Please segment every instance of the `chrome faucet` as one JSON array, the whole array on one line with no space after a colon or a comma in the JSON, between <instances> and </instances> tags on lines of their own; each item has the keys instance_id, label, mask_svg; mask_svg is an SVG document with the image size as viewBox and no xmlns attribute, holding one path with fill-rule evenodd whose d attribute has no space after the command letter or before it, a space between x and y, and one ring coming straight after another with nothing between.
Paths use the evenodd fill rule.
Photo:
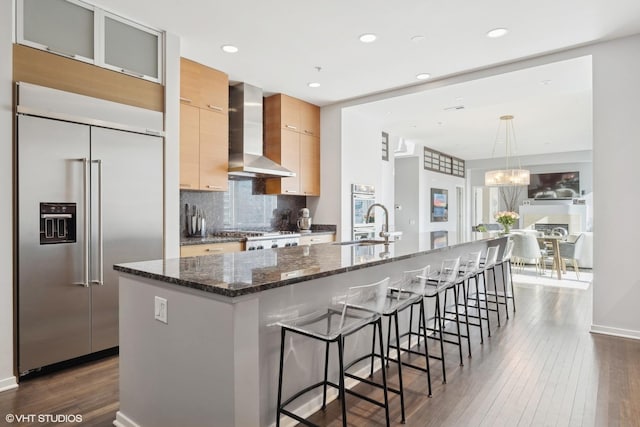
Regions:
<instances>
[{"instance_id":1,"label":"chrome faucet","mask_svg":"<svg viewBox=\"0 0 640 427\"><path fill-rule=\"evenodd\" d=\"M366 215L366 219L369 223L370 216L372 211L376 206L382 208L385 214L385 222L379 235L385 239L385 245L389 245L389 237L393 234L389 232L389 224L388 222L389 218L388 209L383 205L379 203L373 203L368 209ZM393 235L397 235L394 232Z\"/></svg>"}]
</instances>

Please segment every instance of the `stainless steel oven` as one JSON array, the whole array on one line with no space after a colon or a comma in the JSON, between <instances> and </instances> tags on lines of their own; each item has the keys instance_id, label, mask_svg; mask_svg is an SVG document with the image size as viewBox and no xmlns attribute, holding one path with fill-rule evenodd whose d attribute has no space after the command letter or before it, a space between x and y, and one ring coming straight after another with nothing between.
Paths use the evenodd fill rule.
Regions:
<instances>
[{"instance_id":1,"label":"stainless steel oven","mask_svg":"<svg viewBox=\"0 0 640 427\"><path fill-rule=\"evenodd\" d=\"M366 214L370 206L375 203L375 187L370 185L352 184L352 236L353 240L369 239L374 237L375 233L375 225L367 221Z\"/></svg>"}]
</instances>

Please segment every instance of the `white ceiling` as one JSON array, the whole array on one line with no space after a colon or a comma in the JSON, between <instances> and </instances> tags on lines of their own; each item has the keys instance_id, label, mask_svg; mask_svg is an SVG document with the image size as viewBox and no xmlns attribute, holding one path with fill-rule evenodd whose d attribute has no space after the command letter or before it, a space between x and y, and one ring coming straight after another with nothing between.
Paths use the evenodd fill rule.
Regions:
<instances>
[{"instance_id":1,"label":"white ceiling","mask_svg":"<svg viewBox=\"0 0 640 427\"><path fill-rule=\"evenodd\" d=\"M108 10L181 37L181 55L226 72L232 81L243 81L263 88L266 94L281 92L321 105L325 105L373 93L420 84L415 77L417 73L431 73L432 80L590 42L640 33L640 0L509 0L463 1L405 0L398 2L383 0L326 0L319 2L304 0L243 0L223 1L201 0L88 0ZM534 70L460 85L458 92L452 87L390 101L386 106L370 107L372 114L376 107L393 113L382 121L389 130L409 138L423 141L431 147L465 159L490 158L499 115L514 113L519 154L586 149L591 147L591 125L590 64L586 75L575 78L569 66L560 65L545 70ZM498 27L508 28L510 33L499 39L486 38L487 31ZM374 43L364 44L357 39L362 33L375 33L379 37ZM586 117L590 123L585 129L571 129L561 124L569 122L583 122ZM219 48L224 44L234 44L240 49L237 54L226 54ZM442 107L464 105L465 109L443 112ZM306 84L312 81L321 83L320 88L309 88ZM424 36L423 40L414 43L413 36ZM585 63L571 64L583 70ZM539 84L543 80L552 80L547 86Z\"/></svg>"}]
</instances>

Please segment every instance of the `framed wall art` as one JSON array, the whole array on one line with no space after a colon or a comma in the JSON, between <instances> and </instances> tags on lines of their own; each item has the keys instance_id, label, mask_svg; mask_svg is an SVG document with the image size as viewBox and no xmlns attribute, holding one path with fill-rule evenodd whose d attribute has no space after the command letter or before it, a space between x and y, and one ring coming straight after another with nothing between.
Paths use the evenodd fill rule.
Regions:
<instances>
[{"instance_id":1,"label":"framed wall art","mask_svg":"<svg viewBox=\"0 0 640 427\"><path fill-rule=\"evenodd\" d=\"M444 189L431 188L431 222L448 222L448 190Z\"/></svg>"}]
</instances>

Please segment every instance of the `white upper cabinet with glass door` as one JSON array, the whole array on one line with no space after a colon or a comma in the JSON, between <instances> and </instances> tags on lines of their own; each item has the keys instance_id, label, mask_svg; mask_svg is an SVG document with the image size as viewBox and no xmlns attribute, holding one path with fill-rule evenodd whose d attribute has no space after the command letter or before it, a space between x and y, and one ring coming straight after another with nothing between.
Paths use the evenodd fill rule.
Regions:
<instances>
[{"instance_id":1,"label":"white upper cabinet with glass door","mask_svg":"<svg viewBox=\"0 0 640 427\"><path fill-rule=\"evenodd\" d=\"M105 12L103 22L104 60L103 66L128 74L155 81L161 81L160 69L160 58L162 58L162 41L160 32L132 22L112 14Z\"/></svg>"},{"instance_id":2,"label":"white upper cabinet with glass door","mask_svg":"<svg viewBox=\"0 0 640 427\"><path fill-rule=\"evenodd\" d=\"M106 68L162 84L163 42L162 32L121 17L79 0L17 0L17 39L18 43L94 64Z\"/></svg>"},{"instance_id":3,"label":"white upper cabinet with glass door","mask_svg":"<svg viewBox=\"0 0 640 427\"><path fill-rule=\"evenodd\" d=\"M87 62L93 63L95 59L95 45L94 41L95 25L95 12L93 6L69 0L20 0L18 4L18 32L17 37L18 43Z\"/></svg>"}]
</instances>

